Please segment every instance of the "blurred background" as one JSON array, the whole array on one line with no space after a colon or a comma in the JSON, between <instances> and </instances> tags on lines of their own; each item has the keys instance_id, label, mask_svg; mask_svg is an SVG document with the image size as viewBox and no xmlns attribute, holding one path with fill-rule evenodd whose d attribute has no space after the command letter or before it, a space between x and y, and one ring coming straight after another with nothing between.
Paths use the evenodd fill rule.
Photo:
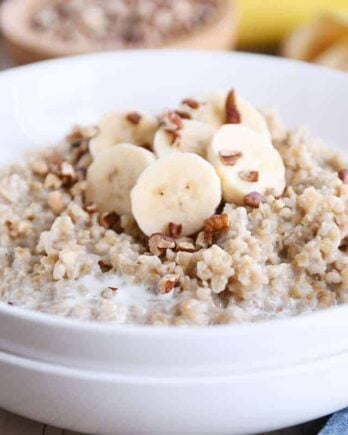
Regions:
<instances>
[{"instance_id":1,"label":"blurred background","mask_svg":"<svg viewBox=\"0 0 348 435\"><path fill-rule=\"evenodd\" d=\"M348 0L0 0L0 24L1 28L0 51L0 68L71 54L110 50L159 47L206 49L240 50L266 53L304 60L348 71Z\"/></svg>"}]
</instances>

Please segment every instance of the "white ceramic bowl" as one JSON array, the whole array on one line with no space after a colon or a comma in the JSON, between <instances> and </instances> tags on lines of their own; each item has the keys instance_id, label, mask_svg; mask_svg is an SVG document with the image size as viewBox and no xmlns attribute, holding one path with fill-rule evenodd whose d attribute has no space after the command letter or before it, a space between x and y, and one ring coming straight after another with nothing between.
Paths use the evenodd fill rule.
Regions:
<instances>
[{"instance_id":1,"label":"white ceramic bowl","mask_svg":"<svg viewBox=\"0 0 348 435\"><path fill-rule=\"evenodd\" d=\"M257 432L294 424L323 415L348 405L346 367L348 360L348 305L300 317L246 325L188 329L100 325L63 319L0 304L0 406L29 417L71 429L95 433L150 434L225 434ZM73 123L95 121L102 113L119 108L141 108L159 110L187 95L235 87L256 105L278 106L289 126L306 125L332 145L343 148L348 142L347 104L348 98L348 75L296 62L261 56L229 53L208 53L157 51L143 51L75 57L28 66L0 74L0 90L1 164L19 158L23 150L51 142L63 135Z\"/></svg>"}]
</instances>

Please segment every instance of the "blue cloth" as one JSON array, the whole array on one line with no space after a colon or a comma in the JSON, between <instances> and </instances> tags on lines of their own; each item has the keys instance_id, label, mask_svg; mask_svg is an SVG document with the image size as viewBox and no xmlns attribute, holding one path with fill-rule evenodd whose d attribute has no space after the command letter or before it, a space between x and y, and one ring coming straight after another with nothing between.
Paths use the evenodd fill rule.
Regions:
<instances>
[{"instance_id":1,"label":"blue cloth","mask_svg":"<svg viewBox=\"0 0 348 435\"><path fill-rule=\"evenodd\" d=\"M328 421L324 427L319 433L318 435L348 435L348 408L346 408L334 414Z\"/></svg>"}]
</instances>

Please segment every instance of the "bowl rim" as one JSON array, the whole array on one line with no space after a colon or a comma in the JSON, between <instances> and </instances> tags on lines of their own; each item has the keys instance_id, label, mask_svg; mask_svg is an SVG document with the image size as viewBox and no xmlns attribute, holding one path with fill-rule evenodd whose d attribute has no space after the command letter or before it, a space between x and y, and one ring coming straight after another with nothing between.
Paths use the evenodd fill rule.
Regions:
<instances>
[{"instance_id":1,"label":"bowl rim","mask_svg":"<svg viewBox=\"0 0 348 435\"><path fill-rule=\"evenodd\" d=\"M189 326L182 328L175 326L162 326L106 323L74 319L53 314L49 314L17 306L10 306L0 300L0 316L16 317L24 321L33 322L43 326L50 326L62 329L73 329L77 332L82 331L90 331L103 334L129 334L143 336L159 336L169 335L173 337L210 335L209 336L221 336L227 333L242 334L246 331L254 331L258 329L273 328L277 326L286 328L308 322L309 319L314 323L321 323L321 319L345 315L348 311L348 303L312 312L307 312L292 316L287 316L262 320L254 322L223 325ZM112 58L134 57L145 58L152 57L175 56L183 59L195 56L206 58L215 57L233 57L244 61L250 59L282 66L291 65L308 73L330 75L332 79L345 80L348 87L348 74L319 65L309 64L301 60L287 59L269 55L243 52L230 52L218 50L205 51L201 50L155 49L138 49L132 50L100 52L89 54L71 55L56 59L49 59L0 71L0 81L9 79L13 77L43 72L47 68L63 67L68 68L76 63L102 62Z\"/></svg>"}]
</instances>

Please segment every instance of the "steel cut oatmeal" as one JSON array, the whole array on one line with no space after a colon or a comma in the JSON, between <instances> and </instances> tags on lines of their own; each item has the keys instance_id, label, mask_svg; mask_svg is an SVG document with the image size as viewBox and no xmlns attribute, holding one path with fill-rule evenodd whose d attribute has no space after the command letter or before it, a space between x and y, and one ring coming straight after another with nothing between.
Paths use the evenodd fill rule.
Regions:
<instances>
[{"instance_id":1,"label":"steel cut oatmeal","mask_svg":"<svg viewBox=\"0 0 348 435\"><path fill-rule=\"evenodd\" d=\"M345 303L348 289L348 168L338 154L328 149L302 129L287 131L274 113L269 111L262 114L232 90L226 94L184 99L175 110L156 116L140 111L107 114L95 127L75 127L60 145L33 153L22 163L3 168L0 174L0 297L3 303L74 318L106 322L163 325L206 325L253 321L281 316L288 316Z\"/></svg>"}]
</instances>

